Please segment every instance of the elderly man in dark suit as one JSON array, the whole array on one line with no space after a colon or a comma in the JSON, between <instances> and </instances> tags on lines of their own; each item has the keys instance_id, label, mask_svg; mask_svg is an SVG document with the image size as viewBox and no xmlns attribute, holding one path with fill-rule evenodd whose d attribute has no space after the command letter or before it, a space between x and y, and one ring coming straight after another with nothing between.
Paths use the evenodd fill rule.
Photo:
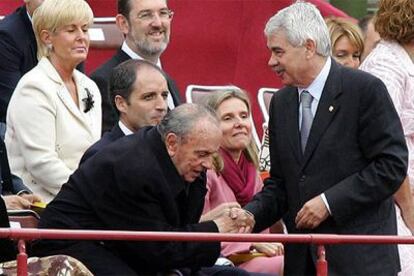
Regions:
<instances>
[{"instance_id":1,"label":"elderly man in dark suit","mask_svg":"<svg viewBox=\"0 0 414 276\"><path fill-rule=\"evenodd\" d=\"M104 133L103 137L86 151L82 158L80 164L100 150L114 141L126 135L132 134L145 126L154 125L158 124L165 115L167 111L167 98L169 94L167 82L164 72L158 67L147 61L130 59L115 67L111 75L109 88L111 96L111 101L117 111L119 118L119 122L113 127L111 131Z\"/></svg>"},{"instance_id":2,"label":"elderly man in dark suit","mask_svg":"<svg viewBox=\"0 0 414 276\"><path fill-rule=\"evenodd\" d=\"M117 123L116 115L113 110L109 94L108 80L114 67L123 62L130 59L143 59L148 61L161 67L160 57L166 48L169 42L173 12L168 8L166 0L155 0L151 1L141 0L118 0L118 13L116 18L117 25L126 38L121 47L113 57L91 74L91 78L96 82L102 95L103 124L102 131L108 131ZM180 97L178 89L174 82L170 77L166 76L170 93L168 100L168 107L171 109L180 104Z\"/></svg>"},{"instance_id":3,"label":"elderly man in dark suit","mask_svg":"<svg viewBox=\"0 0 414 276\"><path fill-rule=\"evenodd\" d=\"M252 213L255 221L255 232L264 229L283 217L289 233L318 233L396 235L396 220L392 196L404 180L407 169L407 150L400 121L384 84L377 78L364 72L343 67L329 57L331 51L328 31L318 10L310 3L298 2L280 11L268 21L265 30L267 45L271 52L269 65L287 86L275 94L271 102L269 127L271 164L270 178L266 180L264 188L245 208ZM397 245L327 245L326 252L329 263L329 275L397 275L400 268ZM316 247L306 244L287 244L285 248L285 275L315 275Z\"/></svg>"},{"instance_id":4,"label":"elderly man in dark suit","mask_svg":"<svg viewBox=\"0 0 414 276\"><path fill-rule=\"evenodd\" d=\"M31 17L34 11L44 0L25 0L25 5L19 8L13 13L5 17L0 23L0 121L5 123L6 117L6 111L11 96L20 78L37 64L37 48L35 36L32 28Z\"/></svg>"},{"instance_id":5,"label":"elderly man in dark suit","mask_svg":"<svg viewBox=\"0 0 414 276\"><path fill-rule=\"evenodd\" d=\"M79 167L42 214L39 227L44 228L132 230L149 231L218 232L238 232L240 224L229 216L229 210L224 209L209 221L199 222L203 208L206 191L205 170L212 167L212 157L218 150L222 136L217 118L213 112L201 106L193 104L184 104L169 112L158 126L143 128L135 134L126 136L107 146ZM220 253L220 242L132 242L112 241L99 243L88 241L52 241L44 240L35 245L35 251L41 255L60 253L72 256L80 260L96 275L153 275L173 269L179 269L193 276L201 267L213 265Z\"/></svg>"}]
</instances>

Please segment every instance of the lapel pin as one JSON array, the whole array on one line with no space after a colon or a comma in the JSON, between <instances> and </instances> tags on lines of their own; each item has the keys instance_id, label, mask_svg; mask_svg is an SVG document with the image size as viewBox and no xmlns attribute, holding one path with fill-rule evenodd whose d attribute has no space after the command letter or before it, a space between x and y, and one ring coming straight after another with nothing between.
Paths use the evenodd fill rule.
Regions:
<instances>
[{"instance_id":1,"label":"lapel pin","mask_svg":"<svg viewBox=\"0 0 414 276\"><path fill-rule=\"evenodd\" d=\"M331 105L328 110L330 111L328 112L332 112L334 109L333 105L332 107Z\"/></svg>"}]
</instances>

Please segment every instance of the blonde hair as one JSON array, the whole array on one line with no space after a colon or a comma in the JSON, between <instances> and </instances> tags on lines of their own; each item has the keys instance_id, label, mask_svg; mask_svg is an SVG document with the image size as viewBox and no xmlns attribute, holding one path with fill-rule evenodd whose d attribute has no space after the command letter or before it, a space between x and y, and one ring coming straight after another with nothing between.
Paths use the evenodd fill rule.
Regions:
<instances>
[{"instance_id":1,"label":"blonde hair","mask_svg":"<svg viewBox=\"0 0 414 276\"><path fill-rule=\"evenodd\" d=\"M33 15L33 27L36 38L38 50L38 59L49 56L49 51L47 46L41 40L40 34L44 30L55 32L58 28L72 23L76 21L87 21L90 26L93 22L93 13L90 7L85 0L45 0L35 11Z\"/></svg>"},{"instance_id":2,"label":"blonde hair","mask_svg":"<svg viewBox=\"0 0 414 276\"><path fill-rule=\"evenodd\" d=\"M359 26L346 19L342 18L335 18L327 18L325 21L328 28L329 33L331 41L332 47L334 50L336 42L343 36L346 36L350 41L352 45L356 47L359 52L362 53L364 49L364 45L363 36Z\"/></svg>"},{"instance_id":3,"label":"blonde hair","mask_svg":"<svg viewBox=\"0 0 414 276\"><path fill-rule=\"evenodd\" d=\"M213 92L208 95L202 102L202 104L210 108L215 111L217 111L218 107L225 101L233 98L237 98L246 104L250 117L251 111L251 104L247 94L244 90L236 89L233 90L222 90ZM259 167L258 152L255 144L252 138L248 146L243 151L247 159L252 162L257 169ZM224 164L222 157L217 153L213 158L213 167L216 172L222 171Z\"/></svg>"}]
</instances>

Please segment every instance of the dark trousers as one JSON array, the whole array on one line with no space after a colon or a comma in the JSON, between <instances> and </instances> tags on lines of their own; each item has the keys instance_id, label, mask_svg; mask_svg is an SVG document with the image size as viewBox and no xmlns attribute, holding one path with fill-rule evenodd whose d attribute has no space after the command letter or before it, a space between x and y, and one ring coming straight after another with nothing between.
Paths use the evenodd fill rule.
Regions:
<instances>
[{"instance_id":1,"label":"dark trousers","mask_svg":"<svg viewBox=\"0 0 414 276\"><path fill-rule=\"evenodd\" d=\"M42 241L39 243L35 243L33 250L34 255L39 256L62 254L71 256L82 262L94 275L99 276L113 275L136 276L153 275L146 273L140 273L135 271L117 255L113 253L107 248L95 242L87 241L82 241L70 244L64 240L61 245L59 241L54 241L50 244L49 241ZM259 274L249 273L242 269L229 266L214 266L202 268L197 272L193 272L184 270L181 271L182 275L189 276L246 276L250 275L255 276L263 276L267 274ZM158 273L155 275L180 275L173 273Z\"/></svg>"},{"instance_id":2,"label":"dark trousers","mask_svg":"<svg viewBox=\"0 0 414 276\"><path fill-rule=\"evenodd\" d=\"M45 256L58 254L62 254L71 256L82 262L94 275L99 276L121 275L130 276L137 276L137 273L133 270L118 256L110 252L111 251L97 243L89 241L82 241L74 243L69 243L65 241L59 247L60 241L54 241L50 244L49 241L42 241L39 243L34 243L33 250L33 254L36 256Z\"/></svg>"}]
</instances>

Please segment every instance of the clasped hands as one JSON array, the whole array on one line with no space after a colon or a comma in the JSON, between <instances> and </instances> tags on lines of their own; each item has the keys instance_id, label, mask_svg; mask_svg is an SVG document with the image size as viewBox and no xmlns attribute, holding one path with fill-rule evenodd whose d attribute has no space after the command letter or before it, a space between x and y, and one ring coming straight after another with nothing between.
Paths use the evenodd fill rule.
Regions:
<instances>
[{"instance_id":1,"label":"clasped hands","mask_svg":"<svg viewBox=\"0 0 414 276\"><path fill-rule=\"evenodd\" d=\"M41 202L42 198L38 195L34 194L29 194L23 193L25 194L17 195L9 195L3 196L3 200L5 201L6 208L9 210L13 210L30 209L31 204L35 202Z\"/></svg>"},{"instance_id":2,"label":"clasped hands","mask_svg":"<svg viewBox=\"0 0 414 276\"><path fill-rule=\"evenodd\" d=\"M237 202L232 202L230 203L224 203L218 206L205 214L201 217L200 222L211 220L215 222L217 226L220 233L250 233L253 228L255 223L254 216L249 212L241 208Z\"/></svg>"}]
</instances>

